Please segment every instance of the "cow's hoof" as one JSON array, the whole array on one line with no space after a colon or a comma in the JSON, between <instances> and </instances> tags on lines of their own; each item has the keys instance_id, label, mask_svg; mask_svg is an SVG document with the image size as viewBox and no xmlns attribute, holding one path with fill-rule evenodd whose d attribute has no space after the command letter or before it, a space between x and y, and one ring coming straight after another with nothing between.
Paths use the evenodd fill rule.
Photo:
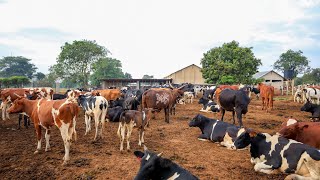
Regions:
<instances>
[{"instance_id":1,"label":"cow's hoof","mask_svg":"<svg viewBox=\"0 0 320 180\"><path fill-rule=\"evenodd\" d=\"M67 166L68 165L68 161L64 160L62 164L62 166Z\"/></svg>"},{"instance_id":2,"label":"cow's hoof","mask_svg":"<svg viewBox=\"0 0 320 180\"><path fill-rule=\"evenodd\" d=\"M33 153L36 154L40 153L39 152L39 150L37 150Z\"/></svg>"},{"instance_id":3,"label":"cow's hoof","mask_svg":"<svg viewBox=\"0 0 320 180\"><path fill-rule=\"evenodd\" d=\"M51 151L51 148L47 148L46 150L45 148L45 152Z\"/></svg>"}]
</instances>

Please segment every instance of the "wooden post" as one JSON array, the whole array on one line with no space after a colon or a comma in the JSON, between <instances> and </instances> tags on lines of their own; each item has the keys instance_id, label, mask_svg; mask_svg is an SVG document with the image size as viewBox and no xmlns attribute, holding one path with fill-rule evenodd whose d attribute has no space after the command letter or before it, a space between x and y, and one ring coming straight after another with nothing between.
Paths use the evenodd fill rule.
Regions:
<instances>
[{"instance_id":1,"label":"wooden post","mask_svg":"<svg viewBox=\"0 0 320 180\"><path fill-rule=\"evenodd\" d=\"M289 81L286 81L286 88L287 92L286 90L286 94L288 97L289 89Z\"/></svg>"},{"instance_id":2,"label":"wooden post","mask_svg":"<svg viewBox=\"0 0 320 180\"><path fill-rule=\"evenodd\" d=\"M292 94L293 96L295 92L294 91L294 80L293 78L291 82L292 88Z\"/></svg>"}]
</instances>

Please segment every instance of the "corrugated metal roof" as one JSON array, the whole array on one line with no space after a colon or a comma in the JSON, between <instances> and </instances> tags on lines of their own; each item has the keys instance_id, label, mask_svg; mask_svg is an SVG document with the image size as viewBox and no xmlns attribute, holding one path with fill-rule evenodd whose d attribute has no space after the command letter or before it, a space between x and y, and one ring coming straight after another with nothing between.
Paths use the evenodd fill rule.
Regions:
<instances>
[{"instance_id":1,"label":"corrugated metal roof","mask_svg":"<svg viewBox=\"0 0 320 180\"><path fill-rule=\"evenodd\" d=\"M277 74L283 78L284 80L284 77L278 73L272 70L268 71L258 72L252 76L254 77L252 78L256 79L261 78L270 72L273 72Z\"/></svg>"}]
</instances>

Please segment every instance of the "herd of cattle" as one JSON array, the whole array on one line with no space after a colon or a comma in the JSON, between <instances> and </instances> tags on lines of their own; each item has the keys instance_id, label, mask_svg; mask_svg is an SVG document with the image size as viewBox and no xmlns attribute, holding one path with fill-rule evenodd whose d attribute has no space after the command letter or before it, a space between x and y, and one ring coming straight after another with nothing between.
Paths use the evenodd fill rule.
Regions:
<instances>
[{"instance_id":1,"label":"herd of cattle","mask_svg":"<svg viewBox=\"0 0 320 180\"><path fill-rule=\"evenodd\" d=\"M55 94L52 88L10 88L1 90L1 98L2 120L10 119L9 113L19 113L19 129L21 120L24 119L24 124L27 128L31 120L34 125L38 143L35 154L40 151L42 138L41 129L45 129L46 151L50 150L50 130L54 125L59 128L64 143L65 151L63 164L67 164L70 159L69 153L71 141L77 139L76 125L80 107L84 111L86 128L85 135L91 131L91 119L94 118L95 132L94 140L103 137L103 130L105 126L105 121L119 122L119 127L117 133L120 139L120 151L123 151L123 145L125 138L127 143L127 150L130 150L130 136L135 126L139 132L139 147L144 143L144 131L150 124L150 120L154 118L156 112L165 111L165 122L169 123L170 115L175 114L175 108L177 104L193 103L195 97L200 99L198 103L203 105L201 112L221 112L221 119L211 119L200 114L196 115L189 123L189 127L199 127L201 131L198 140L217 142L231 150L242 149L249 146L251 155L251 161L254 165L254 171L266 173L288 173L287 179L320 179L320 122L301 122L291 119L283 123L280 131L274 135L258 132L243 125L242 116L248 112L251 93L255 93L257 98L261 98L262 104L262 110L272 111L273 105L274 87L260 83L256 87L244 85L223 85L207 87L193 85L188 83L180 85L169 85L165 87L161 87L146 89L132 89L128 88L85 91L79 89L69 90L64 94ZM175 163L150 151L145 148L145 152L135 151L134 153L141 162L140 169L135 179L186 179L199 179ZM294 97L294 101L305 102L300 111L312 112L311 118L315 120L319 119L320 113L320 107L319 103L320 91L317 86L311 87L298 87ZM231 111L233 116L233 124L224 122L223 118L226 111ZM239 125L235 126L235 114Z\"/></svg>"}]
</instances>

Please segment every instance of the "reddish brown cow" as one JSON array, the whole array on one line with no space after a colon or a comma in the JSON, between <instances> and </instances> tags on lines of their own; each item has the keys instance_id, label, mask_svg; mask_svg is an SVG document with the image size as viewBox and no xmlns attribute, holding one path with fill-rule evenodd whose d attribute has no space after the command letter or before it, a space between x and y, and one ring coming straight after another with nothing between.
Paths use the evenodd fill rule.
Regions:
<instances>
[{"instance_id":1,"label":"reddish brown cow","mask_svg":"<svg viewBox=\"0 0 320 180\"><path fill-rule=\"evenodd\" d=\"M3 104L2 105L2 118L3 120L10 119L8 112L7 114L6 112L10 105L13 101L20 97L26 97L31 94L30 89L24 88L6 88L8 89L3 89L0 94L1 99ZM32 93L33 95L33 92Z\"/></svg>"},{"instance_id":2,"label":"reddish brown cow","mask_svg":"<svg viewBox=\"0 0 320 180\"><path fill-rule=\"evenodd\" d=\"M289 119L283 123L279 132L282 136L286 138L295 140L314 147L318 149L320 149L320 138L319 134L320 130L320 122L298 122L294 119Z\"/></svg>"},{"instance_id":3,"label":"reddish brown cow","mask_svg":"<svg viewBox=\"0 0 320 180\"><path fill-rule=\"evenodd\" d=\"M273 101L274 91L274 87L272 86L266 85L262 83L259 83L257 87L257 90L258 88L260 92L260 96L262 100L262 109L263 111L266 107L266 110L268 113L269 109L273 109Z\"/></svg>"},{"instance_id":4,"label":"reddish brown cow","mask_svg":"<svg viewBox=\"0 0 320 180\"><path fill-rule=\"evenodd\" d=\"M115 100L121 97L121 91L118 89L106 89L102 90L96 90L92 91L92 95L96 96L97 95L103 96L105 98L109 101L111 100Z\"/></svg>"},{"instance_id":5,"label":"reddish brown cow","mask_svg":"<svg viewBox=\"0 0 320 180\"><path fill-rule=\"evenodd\" d=\"M29 100L25 98L19 98L14 101L12 106L8 110L9 113L17 113L24 112L29 115L33 121L37 136L38 143L36 151L34 153L38 153L41 148L41 139L42 141L41 132L41 126L46 130L45 136L46 142L46 146L45 151L50 150L50 146L49 142L50 136L50 129L54 124L59 128L63 141L64 141L65 153L63 160L64 160L63 164L66 164L70 159L69 155L70 147L70 143L73 133L76 141L76 133L75 129L76 123L76 118L78 114L78 105L66 99L62 100L49 100L45 99L35 100Z\"/></svg>"},{"instance_id":6,"label":"reddish brown cow","mask_svg":"<svg viewBox=\"0 0 320 180\"><path fill-rule=\"evenodd\" d=\"M49 87L40 87L38 88L30 89L31 91L33 90L38 96L40 98L52 99L53 93L53 89Z\"/></svg>"},{"instance_id":7,"label":"reddish brown cow","mask_svg":"<svg viewBox=\"0 0 320 180\"><path fill-rule=\"evenodd\" d=\"M165 115L165 122L169 123L169 113L175 105L178 98L182 97L184 92L180 89L184 88L183 87L171 89L165 88L152 88L144 92L142 96L142 107L145 108L151 108L159 112L163 109L164 109Z\"/></svg>"}]
</instances>

